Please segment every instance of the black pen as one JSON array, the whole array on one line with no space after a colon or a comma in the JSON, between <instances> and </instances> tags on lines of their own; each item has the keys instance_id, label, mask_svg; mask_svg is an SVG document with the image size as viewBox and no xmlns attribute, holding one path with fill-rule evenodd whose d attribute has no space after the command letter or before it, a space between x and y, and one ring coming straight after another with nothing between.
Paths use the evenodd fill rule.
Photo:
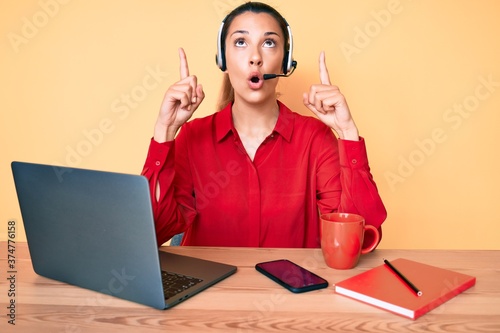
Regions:
<instances>
[{"instance_id":1,"label":"black pen","mask_svg":"<svg viewBox=\"0 0 500 333\"><path fill-rule=\"evenodd\" d=\"M387 260L385 258L383 261L394 273L400 277L403 282L415 292L417 296L422 296L422 291L421 291L412 283L400 272Z\"/></svg>"}]
</instances>

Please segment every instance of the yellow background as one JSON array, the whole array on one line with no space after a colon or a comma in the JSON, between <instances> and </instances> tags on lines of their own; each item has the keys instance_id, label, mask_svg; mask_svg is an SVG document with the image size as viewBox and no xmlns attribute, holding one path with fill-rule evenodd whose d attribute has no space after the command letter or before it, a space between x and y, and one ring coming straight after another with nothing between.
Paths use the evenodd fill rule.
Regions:
<instances>
[{"instance_id":1,"label":"yellow background","mask_svg":"<svg viewBox=\"0 0 500 333\"><path fill-rule=\"evenodd\" d=\"M283 14L291 26L295 42L294 57L298 62L296 73L279 83L282 101L299 113L310 114L301 103L302 92L318 81L317 57L325 49L332 81L340 87L348 101L361 133L366 139L372 171L388 211L381 248L500 249L500 213L496 211L500 197L500 161L497 134L500 123L500 38L499 2L458 0L294 1L268 1ZM242 1L216 0L204 1L128 0L40 0L2 1L0 14L1 55L0 142L0 238L6 239L8 220L17 220L17 240L25 239L9 163L16 160L131 173L140 173L160 103L167 87L178 79L178 47L185 47L191 72L203 83L207 97L195 116L204 116L214 112L222 75L215 65L216 35L224 14Z\"/></svg>"}]
</instances>

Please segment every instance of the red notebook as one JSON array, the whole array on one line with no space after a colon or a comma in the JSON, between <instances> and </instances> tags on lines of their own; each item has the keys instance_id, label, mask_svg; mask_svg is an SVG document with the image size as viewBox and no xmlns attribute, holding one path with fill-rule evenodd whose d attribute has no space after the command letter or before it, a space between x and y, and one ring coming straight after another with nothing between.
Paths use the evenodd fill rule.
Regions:
<instances>
[{"instance_id":1,"label":"red notebook","mask_svg":"<svg viewBox=\"0 0 500 333\"><path fill-rule=\"evenodd\" d=\"M422 296L417 296L415 292L409 287L385 264L379 266L340 282L335 285L335 292L392 312L411 319L416 319L474 285L476 281L475 277L445 269L401 258L391 261L392 265L422 292Z\"/></svg>"}]
</instances>

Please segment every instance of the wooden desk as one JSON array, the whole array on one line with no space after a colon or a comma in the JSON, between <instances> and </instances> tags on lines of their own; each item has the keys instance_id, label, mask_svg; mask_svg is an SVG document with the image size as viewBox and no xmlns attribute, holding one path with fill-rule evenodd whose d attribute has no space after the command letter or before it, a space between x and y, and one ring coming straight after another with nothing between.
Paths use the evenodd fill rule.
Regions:
<instances>
[{"instance_id":1,"label":"wooden desk","mask_svg":"<svg viewBox=\"0 0 500 333\"><path fill-rule=\"evenodd\" d=\"M239 267L236 274L170 310L161 311L41 277L33 272L26 243L16 243L16 326L7 325L9 311L6 307L8 284L5 277L7 268L7 242L0 242L0 301L0 322L1 332L36 332L120 332L230 332L241 333L264 332L313 332L320 331L357 332L500 332L500 251L435 251L413 250L378 250L363 257L355 269L343 271L330 269L324 264L320 249L270 249L226 248L168 247L162 250L228 263ZM415 321L410 320L333 293L332 287L334 283L382 263L382 257L390 259L402 257L466 273L478 277L476 285L464 293L444 304ZM287 258L323 276L331 283L327 289L300 294L292 294L253 269L256 262L279 258Z\"/></svg>"}]
</instances>

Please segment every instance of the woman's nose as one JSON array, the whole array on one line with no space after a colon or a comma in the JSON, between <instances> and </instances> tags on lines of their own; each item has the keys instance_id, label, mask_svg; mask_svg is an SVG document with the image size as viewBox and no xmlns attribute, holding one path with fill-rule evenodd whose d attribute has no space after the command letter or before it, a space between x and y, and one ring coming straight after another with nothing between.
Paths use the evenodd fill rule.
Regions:
<instances>
[{"instance_id":1,"label":"woman's nose","mask_svg":"<svg viewBox=\"0 0 500 333\"><path fill-rule=\"evenodd\" d=\"M250 65L255 66L261 66L262 64L262 57L259 51L260 50L253 50L253 51L250 58Z\"/></svg>"}]
</instances>

